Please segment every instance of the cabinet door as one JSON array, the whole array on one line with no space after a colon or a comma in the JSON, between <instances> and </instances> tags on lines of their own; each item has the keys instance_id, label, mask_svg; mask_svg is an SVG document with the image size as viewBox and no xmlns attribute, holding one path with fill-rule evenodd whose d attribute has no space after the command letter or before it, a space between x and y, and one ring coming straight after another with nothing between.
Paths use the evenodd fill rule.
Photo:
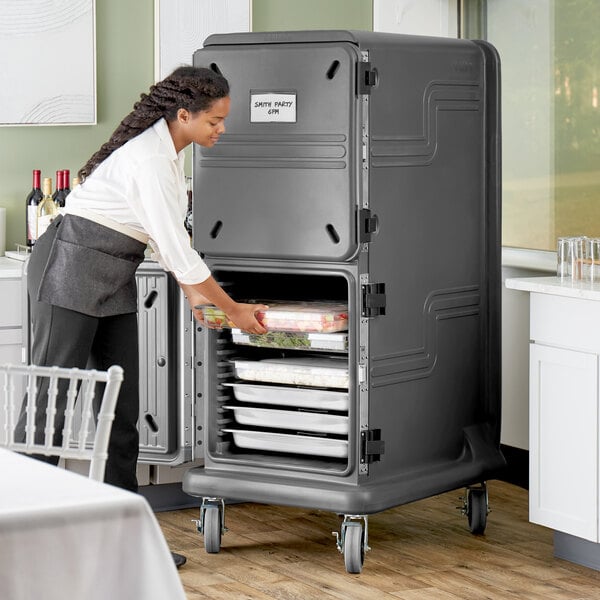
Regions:
<instances>
[{"instance_id":1,"label":"cabinet door","mask_svg":"<svg viewBox=\"0 0 600 600\"><path fill-rule=\"evenodd\" d=\"M598 448L598 355L562 349L533 343L530 349L530 521L592 541L598 542Z\"/></svg>"},{"instance_id":2,"label":"cabinet door","mask_svg":"<svg viewBox=\"0 0 600 600\"><path fill-rule=\"evenodd\" d=\"M22 330L19 328L10 328L4 329L0 328L0 364L7 363L17 365L22 363Z\"/></svg>"},{"instance_id":3,"label":"cabinet door","mask_svg":"<svg viewBox=\"0 0 600 600\"><path fill-rule=\"evenodd\" d=\"M21 280L3 279L0 282L0 328L15 327L21 327L21 310L22 306L21 285Z\"/></svg>"}]
</instances>

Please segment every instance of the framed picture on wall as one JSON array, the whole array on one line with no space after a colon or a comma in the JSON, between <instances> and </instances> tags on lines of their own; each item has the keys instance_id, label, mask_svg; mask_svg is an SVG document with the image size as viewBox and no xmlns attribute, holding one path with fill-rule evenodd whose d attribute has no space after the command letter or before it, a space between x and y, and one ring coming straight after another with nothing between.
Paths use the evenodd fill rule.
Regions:
<instances>
[{"instance_id":1,"label":"framed picture on wall","mask_svg":"<svg viewBox=\"0 0 600 600\"><path fill-rule=\"evenodd\" d=\"M26 0L1 0L0 5L0 125L84 125L96 123L96 59L95 36L95 0Z\"/></svg>"}]
</instances>

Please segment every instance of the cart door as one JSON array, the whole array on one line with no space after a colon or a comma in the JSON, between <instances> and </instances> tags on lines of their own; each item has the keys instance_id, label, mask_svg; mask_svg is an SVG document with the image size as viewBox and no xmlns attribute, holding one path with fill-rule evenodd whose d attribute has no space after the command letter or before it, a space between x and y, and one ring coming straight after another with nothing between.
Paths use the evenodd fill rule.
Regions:
<instances>
[{"instance_id":1,"label":"cart door","mask_svg":"<svg viewBox=\"0 0 600 600\"><path fill-rule=\"evenodd\" d=\"M259 257L338 261L345 260L356 254L357 154L356 68L358 57L357 45L345 42L312 42L308 43L242 43L210 45L194 53L194 64L218 70L229 80L231 88L231 110L226 122L226 132L214 148L194 147L194 246L208 256Z\"/></svg>"}]
</instances>

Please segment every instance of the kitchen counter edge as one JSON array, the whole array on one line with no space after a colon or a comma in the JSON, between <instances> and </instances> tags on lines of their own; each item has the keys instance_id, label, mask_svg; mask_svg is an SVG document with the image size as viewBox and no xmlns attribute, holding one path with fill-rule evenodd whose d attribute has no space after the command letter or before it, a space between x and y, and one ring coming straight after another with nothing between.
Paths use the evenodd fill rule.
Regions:
<instances>
[{"instance_id":1,"label":"kitchen counter edge","mask_svg":"<svg viewBox=\"0 0 600 600\"><path fill-rule=\"evenodd\" d=\"M592 283L584 281L564 281L555 276L553 277L509 278L505 282L505 286L510 289L530 292L597 301L600 301L600 283Z\"/></svg>"},{"instance_id":2,"label":"kitchen counter edge","mask_svg":"<svg viewBox=\"0 0 600 600\"><path fill-rule=\"evenodd\" d=\"M24 264L24 262L19 260L9 258L2 256L0 259L0 279L10 279L21 278Z\"/></svg>"}]
</instances>

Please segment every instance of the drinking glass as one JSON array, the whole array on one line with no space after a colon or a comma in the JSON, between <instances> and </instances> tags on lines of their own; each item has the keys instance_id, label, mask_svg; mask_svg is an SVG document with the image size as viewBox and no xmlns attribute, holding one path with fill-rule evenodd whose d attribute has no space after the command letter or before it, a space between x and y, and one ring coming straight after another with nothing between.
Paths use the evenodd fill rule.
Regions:
<instances>
[{"instance_id":1,"label":"drinking glass","mask_svg":"<svg viewBox=\"0 0 600 600\"><path fill-rule=\"evenodd\" d=\"M570 280L575 281L582 278L582 269L584 257L584 245L585 238L582 236L572 236L570 237L559 237L557 247L557 276L564 281Z\"/></svg>"},{"instance_id":2,"label":"drinking glass","mask_svg":"<svg viewBox=\"0 0 600 600\"><path fill-rule=\"evenodd\" d=\"M600 238L587 238L585 244L584 271L584 279L592 283L600 283Z\"/></svg>"}]
</instances>

